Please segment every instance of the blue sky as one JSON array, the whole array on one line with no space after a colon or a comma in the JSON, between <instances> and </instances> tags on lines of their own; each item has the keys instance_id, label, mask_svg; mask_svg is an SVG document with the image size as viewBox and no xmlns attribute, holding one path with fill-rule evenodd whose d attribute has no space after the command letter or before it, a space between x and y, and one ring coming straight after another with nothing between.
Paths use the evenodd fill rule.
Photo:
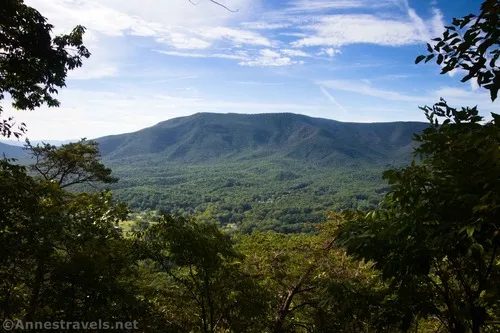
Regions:
<instances>
[{"instance_id":1,"label":"blue sky","mask_svg":"<svg viewBox=\"0 0 500 333\"><path fill-rule=\"evenodd\" d=\"M70 74L66 88L59 93L61 107L56 109L42 108L33 112L7 112L28 125L28 136L31 140L89 138L134 131L168 119L200 112L243 113L290 112L344 121L369 122L373 121L424 120L418 105L432 104L442 96L455 105L479 105L484 116L498 109L498 104L489 102L488 94L473 83L460 84L460 74L441 76L437 64L414 65L415 56L425 52L425 43L440 34L453 17L478 12L479 0L247 0L220 1L237 12L231 13L205 0L200 0L196 6L186 0L25 0L48 18L55 27L55 33L66 32L74 25L82 23L88 30L84 41L93 55L82 68Z\"/></svg>"}]
</instances>

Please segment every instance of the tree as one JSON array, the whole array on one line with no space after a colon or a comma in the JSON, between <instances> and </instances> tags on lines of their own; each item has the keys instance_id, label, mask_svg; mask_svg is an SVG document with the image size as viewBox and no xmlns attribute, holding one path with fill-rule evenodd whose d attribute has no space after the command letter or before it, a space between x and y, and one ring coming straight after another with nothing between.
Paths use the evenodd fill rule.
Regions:
<instances>
[{"instance_id":1,"label":"tree","mask_svg":"<svg viewBox=\"0 0 500 333\"><path fill-rule=\"evenodd\" d=\"M144 232L138 234L138 249L144 265L152 265L150 277L154 277L168 286L155 288L157 301L157 305L167 313L170 321L180 324L185 330L208 333L221 332L261 332L259 320L265 307L259 294L259 290L253 281L241 273L240 267L243 257L234 248L231 239L220 231L215 224L197 223L192 220L163 214L156 224L152 225ZM163 294L158 298L158 290L163 290Z\"/></svg>"},{"instance_id":2,"label":"tree","mask_svg":"<svg viewBox=\"0 0 500 333\"><path fill-rule=\"evenodd\" d=\"M343 239L348 251L358 257L373 260L397 292L399 300L409 311L405 322L408 326L414 318L436 317L443 323L449 332L458 333L470 332L477 333L492 325L499 315L500 291L496 282L500 278L499 251L500 241L498 221L500 214L500 179L491 176L500 174L500 126L496 114L493 121L483 124L476 108L452 109L443 102L431 108L425 108L431 126L415 139L420 145L416 152L423 162L398 170L387 171L384 176L392 186L392 190L386 197L382 209L368 214L350 213L346 215L346 223L340 229L338 238Z\"/></svg>"},{"instance_id":3,"label":"tree","mask_svg":"<svg viewBox=\"0 0 500 333\"><path fill-rule=\"evenodd\" d=\"M379 209L370 213L344 212L344 220L336 233L348 252L359 258L373 261L396 293L393 303L397 306L402 328L408 330L413 323L426 318L437 319L447 332L458 333L497 331L500 314L500 291L496 282L500 277L499 251L500 241L498 221L500 214L500 180L497 176L500 172L500 116L492 114L493 120L485 123L476 107L451 108L443 99L432 107L422 107L431 126L414 137L418 145L412 165L399 170L388 170L383 175L392 187ZM499 84L499 72L496 62L499 56L499 1L485 0L481 7L481 13L454 20L434 46L428 45L429 56L418 56L416 62L429 61L437 54L437 64L444 65L442 73L457 69L468 71L462 82L476 77L480 86L490 91L491 99L496 100Z\"/></svg>"},{"instance_id":4,"label":"tree","mask_svg":"<svg viewBox=\"0 0 500 333\"><path fill-rule=\"evenodd\" d=\"M28 140L24 148L31 155L34 162L30 167L32 171L36 172L44 181L56 182L62 188L78 184L87 184L91 185L97 182L109 184L117 182L119 180L111 176L111 169L105 167L100 161L100 156L97 142L84 139L75 143L64 144L60 147L48 144L38 145L33 147Z\"/></svg>"},{"instance_id":5,"label":"tree","mask_svg":"<svg viewBox=\"0 0 500 333\"><path fill-rule=\"evenodd\" d=\"M330 231L331 223L326 223L317 234L284 234L273 232L258 232L238 237L236 246L245 256L243 263L244 271L266 291L268 308L267 315L260 320L268 326L266 332L282 333L287 332L376 332L375 319L386 292L377 272L372 270L370 264L356 262L347 256L344 251L335 247ZM385 333L395 331L387 324L383 329Z\"/></svg>"},{"instance_id":6,"label":"tree","mask_svg":"<svg viewBox=\"0 0 500 333\"><path fill-rule=\"evenodd\" d=\"M85 28L81 26L76 26L71 33L53 37L52 32L53 26L35 9L26 5L22 0L4 0L0 9L0 102L9 94L13 101L13 107L20 110L32 110L44 104L50 107L59 106L59 101L53 96L58 93L58 88L64 87L68 70L74 69L81 66L83 58L88 58L90 54L83 44L82 40ZM0 133L8 138L12 135L19 137L26 131L26 127L22 122L16 131L12 117L0 121ZM0 115L3 110L0 105Z\"/></svg>"},{"instance_id":7,"label":"tree","mask_svg":"<svg viewBox=\"0 0 500 333\"><path fill-rule=\"evenodd\" d=\"M500 2L496 0L487 0L482 3L479 15L470 14L462 18L454 18L452 24L446 27L442 37L433 39L435 45L427 44L429 54L417 56L416 63L423 61L427 62L436 57L437 64L442 66L441 75L457 69L467 72L461 82L465 82L473 78L477 79L477 83L489 91L493 102L497 97L500 86L500 70L496 62L500 56Z\"/></svg>"}]
</instances>

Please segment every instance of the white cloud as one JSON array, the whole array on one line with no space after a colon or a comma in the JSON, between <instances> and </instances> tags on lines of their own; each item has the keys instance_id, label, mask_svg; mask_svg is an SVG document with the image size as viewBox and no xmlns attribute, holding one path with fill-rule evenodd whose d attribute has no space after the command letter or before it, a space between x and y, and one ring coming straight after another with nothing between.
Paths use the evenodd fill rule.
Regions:
<instances>
[{"instance_id":1,"label":"white cloud","mask_svg":"<svg viewBox=\"0 0 500 333\"><path fill-rule=\"evenodd\" d=\"M288 27L292 24L288 23L271 23L259 21L255 21L253 22L245 22L241 24L241 26L247 29L260 30L270 30L283 29Z\"/></svg>"},{"instance_id":2,"label":"white cloud","mask_svg":"<svg viewBox=\"0 0 500 333\"><path fill-rule=\"evenodd\" d=\"M301 50L285 49L283 49L279 51L284 55L294 57L312 57L311 55Z\"/></svg>"},{"instance_id":3,"label":"white cloud","mask_svg":"<svg viewBox=\"0 0 500 333\"><path fill-rule=\"evenodd\" d=\"M239 60L239 65L243 66L258 67L273 67L288 66L296 64L303 64L302 61L293 60L293 57L313 57L307 53L300 50L285 49L281 50L262 49L257 52L251 52L244 50L236 50L233 54L221 53L203 53L183 52L175 51L155 50L156 52L170 56L193 58L217 58Z\"/></svg>"},{"instance_id":4,"label":"white cloud","mask_svg":"<svg viewBox=\"0 0 500 333\"><path fill-rule=\"evenodd\" d=\"M187 34L176 32L165 33L165 36L157 38L156 41L167 44L177 49L206 49L210 47L211 43L205 40L196 37L190 36Z\"/></svg>"},{"instance_id":5,"label":"white cloud","mask_svg":"<svg viewBox=\"0 0 500 333\"><path fill-rule=\"evenodd\" d=\"M322 48L320 52L317 53L318 56L325 55L325 54L329 56L329 57L333 57L337 54L341 54L342 52L340 50L332 48Z\"/></svg>"},{"instance_id":6,"label":"white cloud","mask_svg":"<svg viewBox=\"0 0 500 333\"><path fill-rule=\"evenodd\" d=\"M310 35L293 42L291 46L298 47L323 46L340 46L358 43L375 44L389 46L396 46L413 44L427 41L432 34L427 25L411 8L408 12L411 21L382 18L374 15L362 14L349 14L329 15L320 17L317 23L301 27L306 31L310 31Z\"/></svg>"},{"instance_id":7,"label":"white cloud","mask_svg":"<svg viewBox=\"0 0 500 333\"><path fill-rule=\"evenodd\" d=\"M97 40L92 46L92 53L101 53L93 69L88 69L87 73L80 74L80 78L95 78L118 75L121 69L119 63L128 57L138 45L142 47L144 42L122 38L128 36L149 38L149 43L159 43L170 48L169 52L177 52L180 57L183 50L198 50L197 56L203 54L200 50L212 51L215 57L241 61L240 64L248 66L285 66L298 63L293 57L312 57L307 53L297 50L290 50L290 47L324 47L321 51L315 50L316 55L327 55L331 57L340 52L340 46L358 43L369 43L383 45L407 45L427 40L437 28L442 28L442 14L435 8L431 20L425 21L403 0L335 0L292 0L279 12L256 12L263 9L262 0L226 0L223 4L233 9L238 9L238 13L232 13L207 1L201 1L195 6L187 0L144 0L140 2L129 0L26 0L29 4L40 10L61 31L66 31L76 24L83 24ZM245 60L242 55L224 55L213 49L253 47L255 52L277 49L280 57L263 54ZM392 19L378 15L376 11L381 8L403 11L408 15L404 18ZM374 11L374 15L358 14L346 14L326 15L327 13L368 8ZM295 37L287 48L284 43L270 38L277 35ZM121 40L121 47L109 47L109 39ZM288 27L288 31L274 32Z\"/></svg>"},{"instance_id":8,"label":"white cloud","mask_svg":"<svg viewBox=\"0 0 500 333\"><path fill-rule=\"evenodd\" d=\"M303 61L296 61L291 59L290 57L284 56L278 52L268 49L264 49L259 51L259 55L251 60L238 63L243 66L260 67L274 67L289 66L295 64L303 64Z\"/></svg>"},{"instance_id":9,"label":"white cloud","mask_svg":"<svg viewBox=\"0 0 500 333\"><path fill-rule=\"evenodd\" d=\"M329 0L296 0L291 2L291 6L286 10L293 12L304 12L319 11L334 10L362 8L364 9L369 8L379 8L384 7L393 6L399 2L398 0L380 0L376 1L370 0L337 0L333 1Z\"/></svg>"},{"instance_id":10,"label":"white cloud","mask_svg":"<svg viewBox=\"0 0 500 333\"><path fill-rule=\"evenodd\" d=\"M219 53L207 54L199 53L185 52L171 51L155 50L156 52L167 55L172 56L182 57L203 58L220 58L224 59L243 60L248 60L248 57L242 55L234 54L223 54Z\"/></svg>"},{"instance_id":11,"label":"white cloud","mask_svg":"<svg viewBox=\"0 0 500 333\"><path fill-rule=\"evenodd\" d=\"M281 32L283 33L278 33L283 36L298 37L306 37L309 35L305 33L293 32Z\"/></svg>"},{"instance_id":12,"label":"white cloud","mask_svg":"<svg viewBox=\"0 0 500 333\"><path fill-rule=\"evenodd\" d=\"M217 27L208 27L196 30L196 34L206 39L211 40L227 40L235 44L240 45L244 44L262 46L271 46L270 40L263 36L255 32L238 29L234 29L226 27L219 26Z\"/></svg>"},{"instance_id":13,"label":"white cloud","mask_svg":"<svg viewBox=\"0 0 500 333\"><path fill-rule=\"evenodd\" d=\"M253 9L250 4L254 5L261 0L233 0L228 6L239 10L238 13L231 13L226 10L207 1L201 2L196 7L187 0L166 1L162 0L145 0L140 2L128 0L27 0L28 4L33 6L42 12L55 27L55 33L68 32L75 24L80 24L88 28L85 40L95 59L95 54L99 53L103 55L96 63L103 64L103 70L98 69L90 70L84 75L80 75L81 78L96 78L106 76L116 75L120 66L113 64L127 57L125 50L134 48L139 42L132 45L122 37L131 36L149 38L155 42L169 45L172 49L187 50L200 50L212 48L215 43L227 43L232 47L247 45L269 47L273 44L269 39L256 32L248 30L231 28L230 22L247 18ZM109 43L111 39L121 43L120 47L110 47ZM93 36L91 41L88 35ZM102 63L105 57L107 62ZM90 60L85 64L94 62Z\"/></svg>"}]
</instances>

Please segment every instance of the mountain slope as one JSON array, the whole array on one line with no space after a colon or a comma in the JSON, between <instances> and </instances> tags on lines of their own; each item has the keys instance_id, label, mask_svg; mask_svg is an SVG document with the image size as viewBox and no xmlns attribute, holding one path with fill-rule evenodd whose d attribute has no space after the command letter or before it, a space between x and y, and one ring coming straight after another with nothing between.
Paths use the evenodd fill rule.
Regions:
<instances>
[{"instance_id":1,"label":"mountain slope","mask_svg":"<svg viewBox=\"0 0 500 333\"><path fill-rule=\"evenodd\" d=\"M2 143L0 141L0 157L3 157L4 154L7 158L22 158L26 157L26 152L20 146L16 146Z\"/></svg>"},{"instance_id":2,"label":"mountain slope","mask_svg":"<svg viewBox=\"0 0 500 333\"><path fill-rule=\"evenodd\" d=\"M133 133L105 137L97 139L102 153L108 160L128 159L144 155L152 155L166 162L199 163L222 160L227 161L235 161L267 156L305 160L326 165L372 163L385 163L398 161L407 156L412 147L412 134L425 128L427 124L414 122L374 123L344 123L336 121L288 113L247 115L243 114L225 114L199 113L191 116L173 119Z\"/></svg>"}]
</instances>

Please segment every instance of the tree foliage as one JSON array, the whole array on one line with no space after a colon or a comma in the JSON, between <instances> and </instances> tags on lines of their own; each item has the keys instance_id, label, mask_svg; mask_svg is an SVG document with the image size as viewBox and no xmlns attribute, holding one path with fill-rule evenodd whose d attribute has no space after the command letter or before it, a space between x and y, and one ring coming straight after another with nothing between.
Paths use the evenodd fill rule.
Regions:
<instances>
[{"instance_id":1,"label":"tree foliage","mask_svg":"<svg viewBox=\"0 0 500 333\"><path fill-rule=\"evenodd\" d=\"M81 66L83 58L88 58L90 54L83 44L82 40L85 28L81 26L76 26L71 33L52 37L53 26L47 22L46 18L35 9L27 5L21 0L4 0L0 9L0 102L7 96L11 96L13 108L24 110L32 110L44 104L50 107L58 106L60 102L53 96L58 93L58 88L64 87L68 71ZM12 135L19 137L27 130L23 123L16 130L12 118L0 121L0 132L4 136L10 137ZM2 110L0 105L0 115Z\"/></svg>"},{"instance_id":2,"label":"tree foliage","mask_svg":"<svg viewBox=\"0 0 500 333\"><path fill-rule=\"evenodd\" d=\"M500 56L500 2L496 0L487 0L482 3L479 15L470 14L461 18L454 18L451 25L447 26L443 36L433 39L433 44L427 44L429 55L420 55L416 60L417 64L423 60L427 62L435 58L438 65L442 66L441 75L458 69L465 72L462 83L475 78L478 84L490 92L492 102L497 98L500 85L500 70L496 62Z\"/></svg>"},{"instance_id":3,"label":"tree foliage","mask_svg":"<svg viewBox=\"0 0 500 333\"><path fill-rule=\"evenodd\" d=\"M498 224L500 183L497 177L491 177L500 173L500 128L496 119L483 125L476 108L453 109L443 101L431 108L424 108L432 125L415 139L421 144L416 152L423 161L402 169L387 171L385 175L393 189L385 198L382 209L368 214L353 213L347 214L347 223L339 230L339 236L352 254L373 261L397 291L399 301L410 309L406 323L411 323L414 314L418 317L436 316L451 332L479 332L497 318L500 296L497 284L500 272L498 262L499 230Z\"/></svg>"},{"instance_id":4,"label":"tree foliage","mask_svg":"<svg viewBox=\"0 0 500 333\"><path fill-rule=\"evenodd\" d=\"M65 144L60 147L48 144L32 146L28 139L24 149L31 155L33 162L30 166L31 170L37 173L44 181L55 182L62 188L79 184L87 184L91 185L97 182L109 184L110 183L115 183L119 180L111 175L111 169L107 168L101 163L99 154L98 143L82 139L80 142Z\"/></svg>"},{"instance_id":5,"label":"tree foliage","mask_svg":"<svg viewBox=\"0 0 500 333\"><path fill-rule=\"evenodd\" d=\"M165 274L165 280L171 282L169 287L178 291L166 289L167 295L159 302L159 306L169 313L170 320L183 324L186 329L207 333L227 331L236 332L258 331L258 318L264 316L265 305L259 295L259 290L253 281L244 276L240 268L243 257L234 249L232 241L213 224L197 223L192 220L167 215L163 215L158 222L143 233L138 233L140 251L143 259L153 263L158 276Z\"/></svg>"}]
</instances>

